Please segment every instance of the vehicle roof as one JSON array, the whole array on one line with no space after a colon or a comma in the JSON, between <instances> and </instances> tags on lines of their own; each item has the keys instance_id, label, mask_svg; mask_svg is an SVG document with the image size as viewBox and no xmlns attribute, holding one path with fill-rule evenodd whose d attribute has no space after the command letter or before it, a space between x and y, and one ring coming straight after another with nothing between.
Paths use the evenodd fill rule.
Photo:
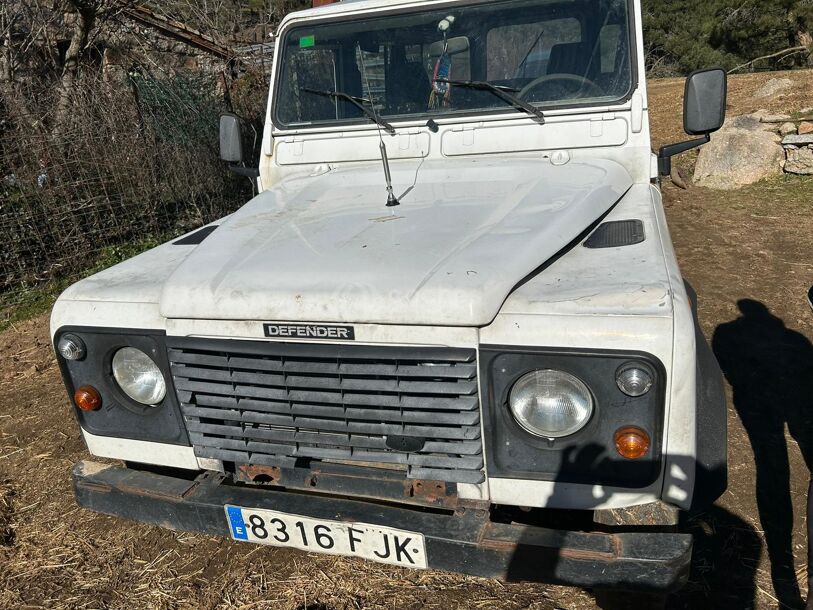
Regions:
<instances>
[{"instance_id":1,"label":"vehicle roof","mask_svg":"<svg viewBox=\"0 0 813 610\"><path fill-rule=\"evenodd\" d=\"M423 4L435 4L440 3L444 0L344 0L338 2L300 11L289 13L283 20L280 27L284 26L290 20L311 18L345 14L352 12L360 12L397 6L417 6Z\"/></svg>"}]
</instances>

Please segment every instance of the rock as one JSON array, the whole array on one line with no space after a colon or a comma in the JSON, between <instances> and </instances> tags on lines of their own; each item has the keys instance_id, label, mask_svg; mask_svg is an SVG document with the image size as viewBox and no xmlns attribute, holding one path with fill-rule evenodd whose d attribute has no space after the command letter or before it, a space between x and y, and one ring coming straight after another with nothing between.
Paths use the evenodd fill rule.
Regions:
<instances>
[{"instance_id":1,"label":"rock","mask_svg":"<svg viewBox=\"0 0 813 610\"><path fill-rule=\"evenodd\" d=\"M773 78L768 81L759 89L755 92L754 97L759 99L768 98L788 89L792 88L793 84L792 80L788 78Z\"/></svg>"},{"instance_id":2,"label":"rock","mask_svg":"<svg viewBox=\"0 0 813 610\"><path fill-rule=\"evenodd\" d=\"M779 134L783 137L797 133L797 127L795 123L790 122L786 122L779 127Z\"/></svg>"},{"instance_id":3,"label":"rock","mask_svg":"<svg viewBox=\"0 0 813 610\"><path fill-rule=\"evenodd\" d=\"M760 118L761 122L766 123L776 124L785 121L790 121L792 117L790 115L782 114L772 114L765 110L761 110L753 113Z\"/></svg>"},{"instance_id":4,"label":"rock","mask_svg":"<svg viewBox=\"0 0 813 610\"><path fill-rule=\"evenodd\" d=\"M765 121L773 119L775 115L770 114L764 110L760 110L755 113L735 116L726 119L723 128L733 128L751 130L757 130L772 131L775 129L775 125ZM781 120L789 119L790 117L781 118Z\"/></svg>"},{"instance_id":5,"label":"rock","mask_svg":"<svg viewBox=\"0 0 813 610\"><path fill-rule=\"evenodd\" d=\"M800 135L813 134L813 122L805 121L799 125L798 132Z\"/></svg>"},{"instance_id":6,"label":"rock","mask_svg":"<svg viewBox=\"0 0 813 610\"><path fill-rule=\"evenodd\" d=\"M800 148L786 149L787 159L785 167L785 171L789 173L804 175L813 175L813 148L809 147Z\"/></svg>"},{"instance_id":7,"label":"rock","mask_svg":"<svg viewBox=\"0 0 813 610\"><path fill-rule=\"evenodd\" d=\"M774 131L775 125L761 123L762 114L736 116L727 121L721 130L712 135L711 142L700 149L693 179L698 185L721 190L732 190L782 173L782 169L785 159L785 152L781 146L779 137Z\"/></svg>"},{"instance_id":8,"label":"rock","mask_svg":"<svg viewBox=\"0 0 813 610\"><path fill-rule=\"evenodd\" d=\"M813 145L813 134L801 134L799 135L789 135L785 137L782 141L783 146L803 147L806 146Z\"/></svg>"}]
</instances>

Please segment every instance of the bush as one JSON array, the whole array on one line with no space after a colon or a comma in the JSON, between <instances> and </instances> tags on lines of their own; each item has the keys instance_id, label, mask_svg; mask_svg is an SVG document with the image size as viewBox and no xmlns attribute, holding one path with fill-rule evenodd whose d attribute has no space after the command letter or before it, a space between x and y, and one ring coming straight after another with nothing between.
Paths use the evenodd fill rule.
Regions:
<instances>
[{"instance_id":1,"label":"bush","mask_svg":"<svg viewBox=\"0 0 813 610\"><path fill-rule=\"evenodd\" d=\"M77 83L71 97L68 121L57 129L47 124L54 101L49 91L20 92L17 103L6 100L0 143L0 234L0 299L7 304L19 298L20 289L74 275L90 266L112 247L131 242L142 242L151 235L177 234L214 220L236 209L252 195L249 183L227 172L218 157L218 116L226 107L215 94L210 80L178 76L159 79L131 73L127 86L113 85L98 77L86 75Z\"/></svg>"}]
</instances>

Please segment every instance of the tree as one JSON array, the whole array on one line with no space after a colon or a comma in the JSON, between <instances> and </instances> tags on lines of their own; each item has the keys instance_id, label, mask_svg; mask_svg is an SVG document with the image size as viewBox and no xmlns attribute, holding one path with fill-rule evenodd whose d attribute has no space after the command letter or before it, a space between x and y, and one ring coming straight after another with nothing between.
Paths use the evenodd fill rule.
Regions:
<instances>
[{"instance_id":1,"label":"tree","mask_svg":"<svg viewBox=\"0 0 813 610\"><path fill-rule=\"evenodd\" d=\"M56 120L56 133L58 134L64 124L70 105L70 98L76 79L80 62L86 48L90 34L94 27L97 15L101 7L101 3L93 0L67 0L67 5L73 9L74 21L70 45L66 52L62 71L61 88L57 103Z\"/></svg>"},{"instance_id":2,"label":"tree","mask_svg":"<svg viewBox=\"0 0 813 610\"><path fill-rule=\"evenodd\" d=\"M240 32L255 27L264 27L269 32L273 31L285 15L292 11L310 7L312 0L168 0L150 3L150 8L166 17L180 21L192 26L221 43L231 40Z\"/></svg>"},{"instance_id":3,"label":"tree","mask_svg":"<svg viewBox=\"0 0 813 610\"><path fill-rule=\"evenodd\" d=\"M810 50L813 45L811 34L813 27L813 0L708 0L702 3L695 0L643 0L645 37L648 67L662 74L677 74L712 65L720 65L727 68L748 67L763 69L789 68L810 62ZM748 63L759 57L760 62Z\"/></svg>"},{"instance_id":4,"label":"tree","mask_svg":"<svg viewBox=\"0 0 813 610\"><path fill-rule=\"evenodd\" d=\"M643 4L644 16L644 39L646 50L648 68L655 69L657 75L671 75L684 74L700 67L712 65L733 65L738 58L728 57L726 52L715 47L708 42L713 30L721 0L709 0L705 3L694 0L644 0Z\"/></svg>"}]
</instances>

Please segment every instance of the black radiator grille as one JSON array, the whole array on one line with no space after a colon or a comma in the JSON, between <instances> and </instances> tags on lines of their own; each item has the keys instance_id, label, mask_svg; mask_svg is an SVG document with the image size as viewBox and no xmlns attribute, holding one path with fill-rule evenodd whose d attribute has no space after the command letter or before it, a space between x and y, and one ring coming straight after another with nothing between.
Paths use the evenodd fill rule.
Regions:
<instances>
[{"instance_id":1,"label":"black radiator grille","mask_svg":"<svg viewBox=\"0 0 813 610\"><path fill-rule=\"evenodd\" d=\"M484 481L475 350L451 348L406 348L167 338L172 375L196 455L241 464L295 466L317 458L401 466L409 478L475 484Z\"/></svg>"}]
</instances>

